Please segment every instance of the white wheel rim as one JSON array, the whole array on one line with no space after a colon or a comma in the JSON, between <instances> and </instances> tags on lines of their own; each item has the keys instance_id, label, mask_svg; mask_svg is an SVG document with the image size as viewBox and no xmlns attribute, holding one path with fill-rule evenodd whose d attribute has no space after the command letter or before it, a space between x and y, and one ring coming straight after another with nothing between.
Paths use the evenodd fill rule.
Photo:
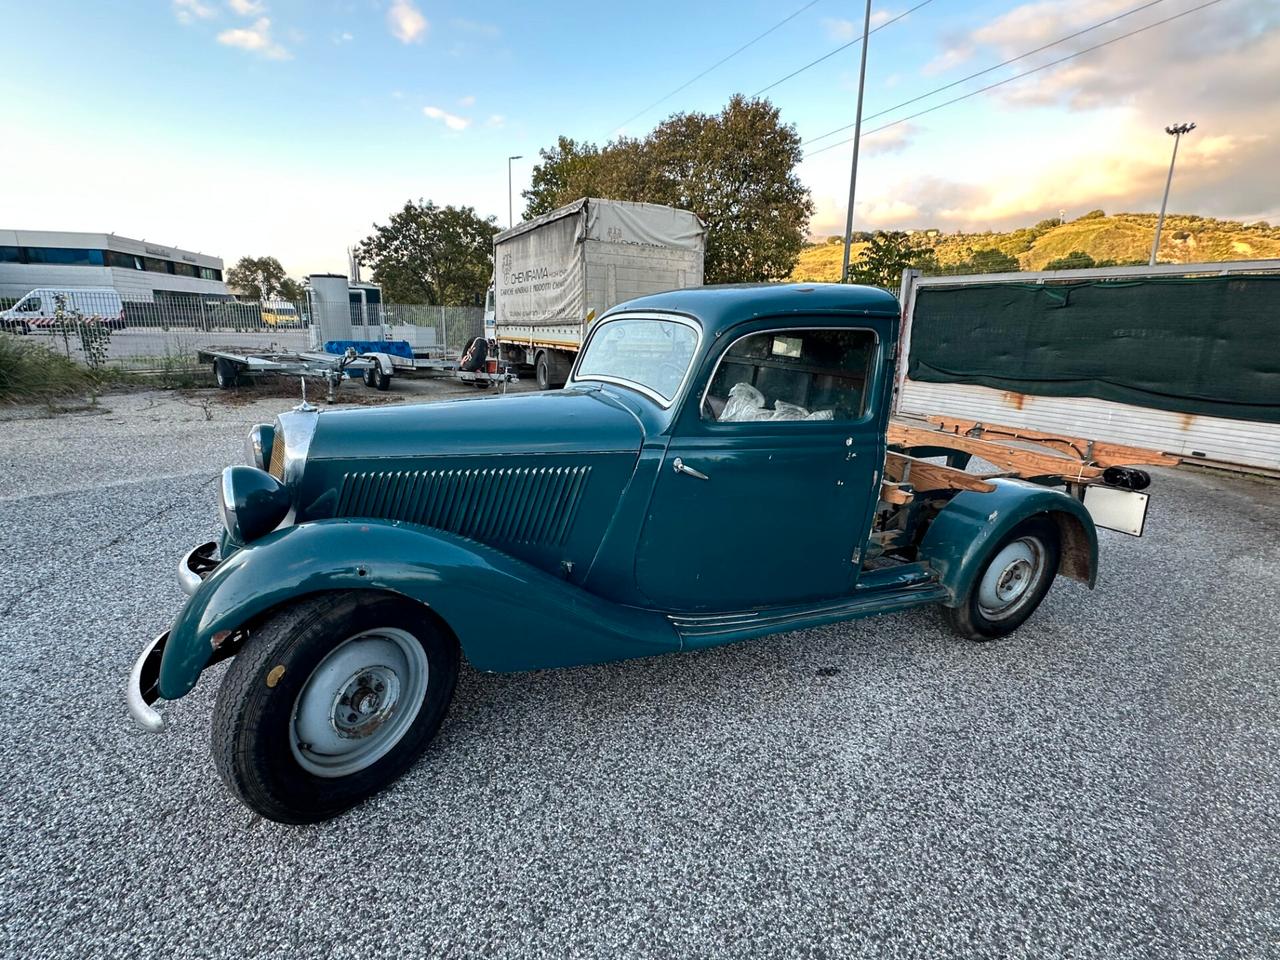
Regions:
<instances>
[{"instance_id":1,"label":"white wheel rim","mask_svg":"<svg viewBox=\"0 0 1280 960\"><path fill-rule=\"evenodd\" d=\"M1014 617L1034 596L1045 572L1045 548L1036 537L1023 537L1008 544L1000 550L988 565L979 584L977 595L978 609L987 620L1000 621Z\"/></svg>"},{"instance_id":2,"label":"white wheel rim","mask_svg":"<svg viewBox=\"0 0 1280 960\"><path fill-rule=\"evenodd\" d=\"M419 714L429 683L429 663L424 648L412 634L395 628L382 628L355 635L334 648L308 677L295 703L289 730L291 752L303 770L323 778L345 777L371 766L389 752L403 737Z\"/></svg>"}]
</instances>

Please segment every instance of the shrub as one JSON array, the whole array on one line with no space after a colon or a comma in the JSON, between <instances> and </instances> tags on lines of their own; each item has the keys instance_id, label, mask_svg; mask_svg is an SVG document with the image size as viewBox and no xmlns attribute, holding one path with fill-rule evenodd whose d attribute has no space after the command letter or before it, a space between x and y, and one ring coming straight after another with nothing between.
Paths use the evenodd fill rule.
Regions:
<instances>
[{"instance_id":1,"label":"shrub","mask_svg":"<svg viewBox=\"0 0 1280 960\"><path fill-rule=\"evenodd\" d=\"M0 333L0 402L46 402L61 397L83 393L93 385L88 372L66 356L56 353L41 344L34 343L16 335Z\"/></svg>"}]
</instances>

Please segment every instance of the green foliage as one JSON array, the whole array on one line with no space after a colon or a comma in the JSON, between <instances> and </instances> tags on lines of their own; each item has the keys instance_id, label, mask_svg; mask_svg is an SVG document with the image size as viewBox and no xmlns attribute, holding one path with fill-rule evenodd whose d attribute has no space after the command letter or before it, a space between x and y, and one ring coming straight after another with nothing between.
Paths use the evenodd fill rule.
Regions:
<instances>
[{"instance_id":1,"label":"green foliage","mask_svg":"<svg viewBox=\"0 0 1280 960\"><path fill-rule=\"evenodd\" d=\"M1095 209L1084 214L1076 219L1081 221L1085 220L1102 219L1106 217L1105 211L1101 209Z\"/></svg>"},{"instance_id":2,"label":"green foliage","mask_svg":"<svg viewBox=\"0 0 1280 960\"><path fill-rule=\"evenodd\" d=\"M1088 253L1076 250L1063 257L1052 260L1045 264L1044 270L1085 269L1100 265Z\"/></svg>"},{"instance_id":3,"label":"green foliage","mask_svg":"<svg viewBox=\"0 0 1280 960\"><path fill-rule=\"evenodd\" d=\"M82 393L91 386L91 378L87 371L69 358L29 339L0 333L0 402L47 402L60 397Z\"/></svg>"},{"instance_id":4,"label":"green foliage","mask_svg":"<svg viewBox=\"0 0 1280 960\"><path fill-rule=\"evenodd\" d=\"M527 218L585 197L650 202L693 211L708 225L705 276L706 283L765 281L785 278L792 270L803 246L806 228L814 207L807 190L793 172L801 159L800 138L792 126L781 123L778 109L767 101L735 95L719 114L688 113L673 115L642 139L620 137L602 148L561 137L555 147L540 152L543 162L534 169L532 188L524 193Z\"/></svg>"},{"instance_id":5,"label":"green foliage","mask_svg":"<svg viewBox=\"0 0 1280 960\"><path fill-rule=\"evenodd\" d=\"M971 273L975 274L1015 272L1021 268L1017 257L1007 254L997 248L985 248L973 252L968 261L956 266L956 274Z\"/></svg>"},{"instance_id":6,"label":"green foliage","mask_svg":"<svg viewBox=\"0 0 1280 960\"><path fill-rule=\"evenodd\" d=\"M498 231L493 217L480 218L472 207L438 206L430 201L406 202L401 210L393 214L386 225L374 225L375 232L358 245L356 253L361 263L373 268L373 279L382 285L386 303L424 303L448 306L469 305L484 297L493 273L493 237Z\"/></svg>"},{"instance_id":7,"label":"green foliage","mask_svg":"<svg viewBox=\"0 0 1280 960\"><path fill-rule=\"evenodd\" d=\"M522 219L531 220L566 203L560 199L594 181L601 151L594 145L560 136L555 147L539 149L539 154L542 162L533 168L531 188L521 192L527 203Z\"/></svg>"},{"instance_id":8,"label":"green foliage","mask_svg":"<svg viewBox=\"0 0 1280 960\"><path fill-rule=\"evenodd\" d=\"M279 299L295 303L302 301L305 297L304 289L302 284L290 278L286 277L280 282Z\"/></svg>"},{"instance_id":9,"label":"green foliage","mask_svg":"<svg viewBox=\"0 0 1280 960\"><path fill-rule=\"evenodd\" d=\"M1042 233L1062 225L1064 221L1058 217L1043 219L1035 224L1034 230Z\"/></svg>"},{"instance_id":10,"label":"green foliage","mask_svg":"<svg viewBox=\"0 0 1280 960\"><path fill-rule=\"evenodd\" d=\"M74 324L86 363L90 368L96 370L105 366L107 360L111 335L111 330L105 325L80 321Z\"/></svg>"},{"instance_id":11,"label":"green foliage","mask_svg":"<svg viewBox=\"0 0 1280 960\"><path fill-rule=\"evenodd\" d=\"M277 258L269 256L255 257L244 256L227 271L225 279L228 286L240 290L251 300L302 300L301 285L287 277L285 270Z\"/></svg>"},{"instance_id":12,"label":"green foliage","mask_svg":"<svg viewBox=\"0 0 1280 960\"><path fill-rule=\"evenodd\" d=\"M871 285L887 289L896 289L900 284L903 271L909 267L926 272L936 271L938 266L936 255L932 247L903 232L888 232L880 231L874 235L856 262L852 263L850 271L853 282Z\"/></svg>"}]
</instances>

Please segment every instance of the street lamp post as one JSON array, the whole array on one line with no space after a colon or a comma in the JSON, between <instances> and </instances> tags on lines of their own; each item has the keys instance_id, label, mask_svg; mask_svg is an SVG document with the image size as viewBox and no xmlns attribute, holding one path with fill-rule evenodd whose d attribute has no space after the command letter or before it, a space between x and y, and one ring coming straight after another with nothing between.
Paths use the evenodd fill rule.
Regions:
<instances>
[{"instance_id":1,"label":"street lamp post","mask_svg":"<svg viewBox=\"0 0 1280 960\"><path fill-rule=\"evenodd\" d=\"M842 282L848 282L856 182L859 154L860 138L865 82L870 17L871 13L871 0L867 0L865 10L858 91L856 106L855 124L846 227L844 240L843 261L841 278Z\"/></svg>"},{"instance_id":2,"label":"street lamp post","mask_svg":"<svg viewBox=\"0 0 1280 960\"><path fill-rule=\"evenodd\" d=\"M512 162L517 159L522 159L522 154L508 157L508 198L509 212L508 227L513 227L513 205L512 196L513 192L512 179Z\"/></svg>"},{"instance_id":3,"label":"street lamp post","mask_svg":"<svg viewBox=\"0 0 1280 960\"><path fill-rule=\"evenodd\" d=\"M1149 266L1156 266L1159 245L1176 158L1181 135L1189 133L1196 128L1196 123L1181 123L1165 127L1165 132L1175 138L1171 161L1161 206L1155 230L1154 238L1149 261Z\"/></svg>"}]
</instances>

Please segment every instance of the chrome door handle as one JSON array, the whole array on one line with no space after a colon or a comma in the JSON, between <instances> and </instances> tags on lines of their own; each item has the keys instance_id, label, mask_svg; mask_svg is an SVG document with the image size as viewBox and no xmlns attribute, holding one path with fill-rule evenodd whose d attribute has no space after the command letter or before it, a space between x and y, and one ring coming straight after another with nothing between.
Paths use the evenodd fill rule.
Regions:
<instances>
[{"instance_id":1,"label":"chrome door handle","mask_svg":"<svg viewBox=\"0 0 1280 960\"><path fill-rule=\"evenodd\" d=\"M685 465L682 459L678 457L673 460L673 468L676 473L681 473L702 480L709 480L709 476L700 471Z\"/></svg>"}]
</instances>

